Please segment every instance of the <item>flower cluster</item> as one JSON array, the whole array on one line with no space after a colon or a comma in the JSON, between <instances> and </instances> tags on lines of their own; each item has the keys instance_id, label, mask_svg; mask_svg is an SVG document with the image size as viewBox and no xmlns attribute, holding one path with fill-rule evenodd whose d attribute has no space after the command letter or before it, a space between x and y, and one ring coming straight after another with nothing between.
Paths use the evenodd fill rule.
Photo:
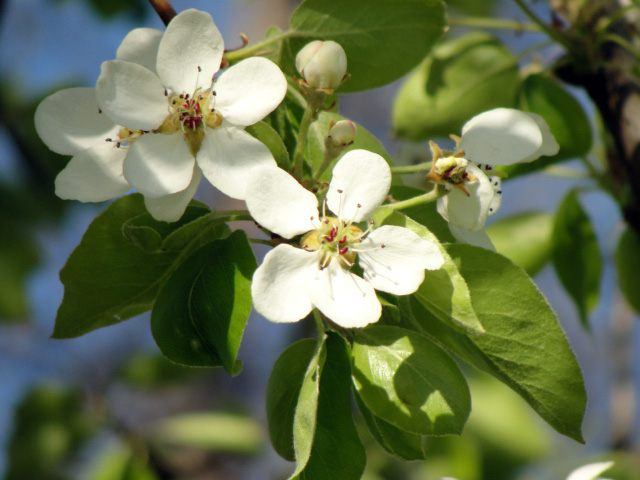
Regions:
<instances>
[{"instance_id":1,"label":"flower cluster","mask_svg":"<svg viewBox=\"0 0 640 480\"><path fill-rule=\"evenodd\" d=\"M286 93L286 78L275 64L263 58L249 58L229 68L216 78L224 51L223 39L209 14L191 9L181 13L172 20L164 33L154 29L135 29L125 38L118 50L115 60L104 62L95 89L70 89L59 92L44 100L36 112L36 129L45 143L58 153L74 156L56 180L56 193L62 198L93 202L113 198L134 187L144 195L147 209L157 220L174 221L179 218L194 194L203 175L217 188L233 198L244 199L247 181L252 169L258 166L276 166L268 147L245 132L243 128L259 121L276 108Z\"/></svg>"},{"instance_id":2,"label":"flower cluster","mask_svg":"<svg viewBox=\"0 0 640 480\"><path fill-rule=\"evenodd\" d=\"M432 142L433 167L426 179L446 185L450 192L438 200L437 209L441 216L446 220L453 235L459 241L493 249L493 245L483 230L487 218L497 212L502 202L502 190L500 175L490 175L495 165L508 165L532 161L543 155L554 155L559 151L559 147L543 118L536 114L505 108L499 108L476 115L463 126L461 137L455 137L459 151L446 155Z\"/></svg>"}]
</instances>

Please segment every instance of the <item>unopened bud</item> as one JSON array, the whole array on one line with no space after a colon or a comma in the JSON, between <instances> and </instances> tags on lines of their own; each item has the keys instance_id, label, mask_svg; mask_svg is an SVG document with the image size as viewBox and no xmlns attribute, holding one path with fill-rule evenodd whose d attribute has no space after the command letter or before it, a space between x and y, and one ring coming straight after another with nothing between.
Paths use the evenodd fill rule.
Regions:
<instances>
[{"instance_id":1,"label":"unopened bud","mask_svg":"<svg viewBox=\"0 0 640 480\"><path fill-rule=\"evenodd\" d=\"M353 122L346 120L340 120L329 129L328 137L334 146L339 147L343 147L353 143L356 135L356 127Z\"/></svg>"},{"instance_id":2,"label":"unopened bud","mask_svg":"<svg viewBox=\"0 0 640 480\"><path fill-rule=\"evenodd\" d=\"M345 76L347 67L347 60L346 55L343 49L338 43L331 41L321 41L317 40L308 44L296 55L296 68L308 85L317 89L324 89L333 90L340 86Z\"/></svg>"}]
</instances>

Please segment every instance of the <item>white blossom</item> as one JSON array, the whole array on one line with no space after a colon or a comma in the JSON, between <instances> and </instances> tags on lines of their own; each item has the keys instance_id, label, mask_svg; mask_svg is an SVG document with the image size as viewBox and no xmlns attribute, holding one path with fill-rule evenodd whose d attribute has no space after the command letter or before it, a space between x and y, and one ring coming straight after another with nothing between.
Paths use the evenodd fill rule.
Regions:
<instances>
[{"instance_id":1,"label":"white blossom","mask_svg":"<svg viewBox=\"0 0 640 480\"><path fill-rule=\"evenodd\" d=\"M469 161L465 171L475 179L464 183L467 191L447 185L451 192L437 200L437 210L448 222L452 234L460 241L494 249L483 228L488 217L496 213L502 202L502 187L500 177L487 174L492 170L494 165L507 165L532 161L543 155L554 155L559 151L559 147L543 118L537 114L504 108L499 108L476 115L463 126L459 146L464 152L464 159Z\"/></svg>"},{"instance_id":2,"label":"white blossom","mask_svg":"<svg viewBox=\"0 0 640 480\"><path fill-rule=\"evenodd\" d=\"M139 47L120 52L122 57L139 63L119 59L104 62L96 88L97 100L103 112L115 122L134 131L139 136L129 145L124 164L124 176L130 184L147 197L163 198L189 189L201 172L217 189L234 198L244 199L247 180L253 167L276 164L266 146L244 131L244 127L256 123L277 107L286 92L286 80L277 65L263 58L248 58L229 68L214 81L214 76L219 70L224 50L222 37L209 14L191 9L179 14L171 21L162 35L139 31L130 43ZM145 67L140 58L149 59L154 43L158 38L156 60Z\"/></svg>"},{"instance_id":3,"label":"white blossom","mask_svg":"<svg viewBox=\"0 0 640 480\"><path fill-rule=\"evenodd\" d=\"M288 244L281 244L268 253L253 277L252 294L256 310L273 322L294 322L307 316L314 307L337 324L347 328L362 327L379 319L382 309L374 289L400 295L412 294L424 281L424 269L438 269L444 261L438 247L406 228L395 226L368 227L364 232L357 224L368 219L387 197L391 179L390 169L381 156L364 150L349 151L336 165L320 216L316 196L301 186L292 176L277 168L257 169L250 180L246 199L249 212L260 225L288 239L304 233L299 248ZM363 272L362 278L350 271L357 260ZM334 213L335 217L326 215L326 206Z\"/></svg>"}]
</instances>

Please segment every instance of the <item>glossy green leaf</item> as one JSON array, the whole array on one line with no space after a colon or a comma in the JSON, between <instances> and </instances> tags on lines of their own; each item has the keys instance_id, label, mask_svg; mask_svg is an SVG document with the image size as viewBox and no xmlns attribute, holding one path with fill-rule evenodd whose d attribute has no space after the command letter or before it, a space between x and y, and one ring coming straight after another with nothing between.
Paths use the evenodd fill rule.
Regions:
<instances>
[{"instance_id":1,"label":"glossy green leaf","mask_svg":"<svg viewBox=\"0 0 640 480\"><path fill-rule=\"evenodd\" d=\"M290 158L289 153L280 135L267 122L262 121L250 126L244 128L245 130L254 137L259 140L267 146L272 154L278 166L285 170L289 170L290 166Z\"/></svg>"},{"instance_id":2,"label":"glossy green leaf","mask_svg":"<svg viewBox=\"0 0 640 480\"><path fill-rule=\"evenodd\" d=\"M531 74L523 81L519 92L517 105L520 109L538 114L544 118L560 147L559 153L551 157L543 157L532 162L514 165L502 168L512 177L536 171L563 160L584 155L590 151L593 139L591 124L582 106L575 97L557 82L541 74Z\"/></svg>"},{"instance_id":3,"label":"glossy green leaf","mask_svg":"<svg viewBox=\"0 0 640 480\"><path fill-rule=\"evenodd\" d=\"M346 118L331 112L321 112L317 120L311 124L308 135L307 160L310 166L314 171L320 166L324 159L325 143L325 139L329 130L329 123L332 119L335 123ZM391 157L382 144L375 136L360 125L353 121L356 126L356 136L354 142L343 150L340 156L333 161L320 178L320 181L330 182L332 175L332 171L335 164L346 152L356 149L364 149L379 154L386 160L389 165L393 166L394 163Z\"/></svg>"},{"instance_id":4,"label":"glossy green leaf","mask_svg":"<svg viewBox=\"0 0 640 480\"><path fill-rule=\"evenodd\" d=\"M531 276L539 272L551 259L551 237L553 221L553 216L545 212L524 212L505 218L491 224L485 230L499 253L505 256L522 268Z\"/></svg>"},{"instance_id":5,"label":"glossy green leaf","mask_svg":"<svg viewBox=\"0 0 640 480\"><path fill-rule=\"evenodd\" d=\"M410 303L413 317L422 329L470 364L496 377L524 398L543 419L559 432L578 441L583 441L581 425L586 405L586 394L580 367L551 307L527 274L505 257L487 250L469 245L453 244L446 247L457 264L469 287L474 308L486 331L483 335L467 336L456 331L438 319L413 298Z\"/></svg>"},{"instance_id":6,"label":"glossy green leaf","mask_svg":"<svg viewBox=\"0 0 640 480\"><path fill-rule=\"evenodd\" d=\"M172 223L154 221L146 211L142 195L134 194L117 199L91 223L78 246L70 256L60 275L65 291L63 300L57 314L53 338L76 337L96 329L123 321L150 309L160 289L171 273L193 250L205 243L228 234L228 227L217 220L207 207L197 202L192 202L180 221ZM182 226L205 216L208 220L196 231L192 231L188 241L183 241L183 249L151 253L144 250L123 233L123 225L134 221L135 225L152 228L165 240Z\"/></svg>"},{"instance_id":7,"label":"glossy green leaf","mask_svg":"<svg viewBox=\"0 0 640 480\"><path fill-rule=\"evenodd\" d=\"M356 393L356 401L358 408L362 414L371 433L380 446L389 453L403 460L423 460L425 457L422 448L422 436L417 434L407 432L373 414Z\"/></svg>"},{"instance_id":8,"label":"glossy green leaf","mask_svg":"<svg viewBox=\"0 0 640 480\"><path fill-rule=\"evenodd\" d=\"M296 469L290 478L294 478L303 471L310 459L316 428L320 387L320 380L326 359L326 336L322 336L317 342L313 355L306 369L295 408L293 424L293 445L296 462Z\"/></svg>"},{"instance_id":9,"label":"glossy green leaf","mask_svg":"<svg viewBox=\"0 0 640 480\"><path fill-rule=\"evenodd\" d=\"M378 417L409 432L434 435L460 434L471 409L469 390L464 377L455 363L445 351L427 337L415 332L397 327L373 326L355 332L352 350L353 378L357 391L365 405Z\"/></svg>"},{"instance_id":10,"label":"glossy green leaf","mask_svg":"<svg viewBox=\"0 0 640 480\"><path fill-rule=\"evenodd\" d=\"M342 480L359 480L363 473L366 461L366 452L361 442L352 417L351 398L350 363L348 349L345 340L336 333L328 333L326 341L326 358L320 379L320 388L317 411L317 422L310 457L303 470L296 476L296 480L334 480L337 476Z\"/></svg>"},{"instance_id":11,"label":"glossy green leaf","mask_svg":"<svg viewBox=\"0 0 640 480\"><path fill-rule=\"evenodd\" d=\"M283 70L292 75L297 74L294 67L295 56L302 47L313 40L334 40L344 48L348 61L348 73L352 76L340 87L339 92L352 92L376 88L390 83L410 71L427 55L446 27L444 3L440 0L351 0L347 2L340 0L304 0L293 13L289 24L293 35L283 44Z\"/></svg>"},{"instance_id":12,"label":"glossy green leaf","mask_svg":"<svg viewBox=\"0 0 640 480\"><path fill-rule=\"evenodd\" d=\"M395 211L388 207L381 207L374 213L373 218L377 225L395 225L408 228L424 238L438 245L445 261L444 265L439 270L425 271L425 279L414 295L431 311L443 321L462 331L478 334L484 331L482 325L474 311L469 290L463 277L445 249L434 235L427 228L401 213Z\"/></svg>"},{"instance_id":13,"label":"glossy green leaf","mask_svg":"<svg viewBox=\"0 0 640 480\"><path fill-rule=\"evenodd\" d=\"M251 247L244 231L238 229L225 239L216 240L200 248L175 270L160 292L152 310L151 327L154 338L162 353L174 362L192 366L211 366L222 365L232 375L239 373L240 367L236 357L252 305L250 292L251 278L257 266Z\"/></svg>"},{"instance_id":14,"label":"glossy green leaf","mask_svg":"<svg viewBox=\"0 0 640 480\"><path fill-rule=\"evenodd\" d=\"M588 325L588 315L598 303L600 285L602 276L603 262L593 227L586 213L579 202L577 190L572 190L566 196L559 207L554 220L552 239L552 261L556 272L563 286L577 306L581 321L584 325Z\"/></svg>"},{"instance_id":15,"label":"glossy green leaf","mask_svg":"<svg viewBox=\"0 0 640 480\"><path fill-rule=\"evenodd\" d=\"M622 292L629 305L638 313L640 313L640 283L638 280L638 266L640 266L640 236L630 228L627 228L620 237L616 250L615 259L619 285Z\"/></svg>"},{"instance_id":16,"label":"glossy green leaf","mask_svg":"<svg viewBox=\"0 0 640 480\"><path fill-rule=\"evenodd\" d=\"M273 368L268 383L266 395L266 412L271 442L276 452L288 461L295 461L293 434L294 414L307 369L316 350L316 342L311 339L303 339L291 345L280 355Z\"/></svg>"},{"instance_id":17,"label":"glossy green leaf","mask_svg":"<svg viewBox=\"0 0 640 480\"><path fill-rule=\"evenodd\" d=\"M438 137L447 137L451 134L459 134L463 125L476 114L498 107L510 107L514 105L517 89L520 83L516 58L507 47L488 34L477 32L444 42L437 46L417 70L403 84L395 100L392 118L393 133L400 138L412 140L423 140Z\"/></svg>"},{"instance_id":18,"label":"glossy green leaf","mask_svg":"<svg viewBox=\"0 0 640 480\"><path fill-rule=\"evenodd\" d=\"M181 447L194 448L216 452L228 452L238 454L258 454L264 443L262 427L254 420L247 416L237 414L217 412L204 412L202 413L187 413L160 420L152 429L152 436L154 441L171 448Z\"/></svg>"}]
</instances>

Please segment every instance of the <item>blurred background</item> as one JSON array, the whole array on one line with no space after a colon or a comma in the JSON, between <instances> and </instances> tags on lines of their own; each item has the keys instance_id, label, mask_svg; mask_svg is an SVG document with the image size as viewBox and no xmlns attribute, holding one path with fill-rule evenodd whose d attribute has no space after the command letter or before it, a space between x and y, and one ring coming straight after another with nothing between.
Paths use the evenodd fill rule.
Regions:
<instances>
[{"instance_id":1,"label":"blurred background","mask_svg":"<svg viewBox=\"0 0 640 480\"><path fill-rule=\"evenodd\" d=\"M184 479L286 479L293 466L275 455L268 442L263 398L271 367L284 347L304 333L304 325L276 325L254 314L248 324L239 355L244 364L243 372L232 380L223 370L185 369L161 358L151 336L146 315L70 340L50 340L56 312L64 291L57 274L93 218L106 206L58 200L53 193L54 178L69 159L52 153L38 139L33 124L34 109L44 97L64 87L95 85L103 61L114 58L119 43L133 27L164 27L145 0L0 0L0 335L0 476L8 480L55 479L123 480ZM564 478L571 469L590 461L617 459L615 470L605 476L619 480L640 478L637 454L639 445L640 326L618 291L613 263L613 248L623 226L617 206L606 194L594 191L581 197L593 224L606 262L600 304L590 317L591 331L581 327L577 312L548 264L534 278L556 311L583 370L590 401L584 423L586 445L580 445L555 433L516 395L493 379L468 370L474 409L464 435L427 440L428 460L402 464L388 455L362 429L369 456L365 479L430 480L446 475L463 480L544 480ZM286 28L295 0L174 0L176 10L195 8L210 12L230 49L241 45L240 31L252 42L261 41L270 25ZM425 160L427 144L407 144L391 137L390 114L401 80L378 90L340 96L340 113L373 132L401 164ZM537 174L512 180L505 187L505 202L493 221L527 211L554 211L575 180L552 175ZM511 2L459 0L453 3L461 14L522 18ZM545 38L540 33L493 32L516 53ZM196 198L220 209L243 207L225 198L203 184ZM575 90L575 94L591 112L584 94ZM551 58L559 53L551 48L543 54ZM464 33L464 28L453 28L449 35ZM571 162L567 165L580 171L582 164ZM260 258L266 250L256 249Z\"/></svg>"}]
</instances>

